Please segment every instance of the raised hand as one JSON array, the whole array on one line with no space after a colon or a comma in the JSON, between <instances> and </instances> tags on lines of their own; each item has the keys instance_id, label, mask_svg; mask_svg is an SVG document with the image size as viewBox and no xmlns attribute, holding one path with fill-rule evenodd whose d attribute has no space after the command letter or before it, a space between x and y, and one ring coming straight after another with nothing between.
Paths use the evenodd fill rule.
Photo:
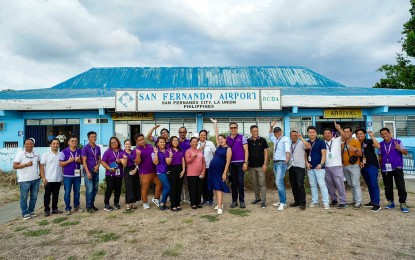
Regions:
<instances>
[{"instance_id":1,"label":"raised hand","mask_svg":"<svg viewBox=\"0 0 415 260\"><path fill-rule=\"evenodd\" d=\"M338 129L342 129L341 128L340 124L337 124L336 121L334 121L335 129L340 130Z\"/></svg>"},{"instance_id":2,"label":"raised hand","mask_svg":"<svg viewBox=\"0 0 415 260\"><path fill-rule=\"evenodd\" d=\"M395 149L398 150L400 150L400 146L398 142L396 141L394 141L395 145Z\"/></svg>"},{"instance_id":3,"label":"raised hand","mask_svg":"<svg viewBox=\"0 0 415 260\"><path fill-rule=\"evenodd\" d=\"M297 135L298 139L302 139L303 138L301 133L298 133Z\"/></svg>"},{"instance_id":4,"label":"raised hand","mask_svg":"<svg viewBox=\"0 0 415 260\"><path fill-rule=\"evenodd\" d=\"M157 153L158 151L157 147L154 147L153 149L154 153Z\"/></svg>"},{"instance_id":5,"label":"raised hand","mask_svg":"<svg viewBox=\"0 0 415 260\"><path fill-rule=\"evenodd\" d=\"M273 128L275 126L277 121L275 120L273 120L271 124Z\"/></svg>"},{"instance_id":6,"label":"raised hand","mask_svg":"<svg viewBox=\"0 0 415 260\"><path fill-rule=\"evenodd\" d=\"M212 118L209 119L215 124L217 124L217 120Z\"/></svg>"},{"instance_id":7,"label":"raised hand","mask_svg":"<svg viewBox=\"0 0 415 260\"><path fill-rule=\"evenodd\" d=\"M368 128L367 132L370 137L373 137L374 135L374 133L370 130Z\"/></svg>"}]
</instances>

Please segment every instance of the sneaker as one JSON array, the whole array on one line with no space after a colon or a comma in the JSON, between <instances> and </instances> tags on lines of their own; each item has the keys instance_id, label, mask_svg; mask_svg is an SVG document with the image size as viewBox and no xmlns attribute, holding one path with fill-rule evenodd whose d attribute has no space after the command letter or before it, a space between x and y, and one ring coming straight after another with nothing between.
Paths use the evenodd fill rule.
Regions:
<instances>
[{"instance_id":1,"label":"sneaker","mask_svg":"<svg viewBox=\"0 0 415 260\"><path fill-rule=\"evenodd\" d=\"M66 215L69 215L67 216L71 215L71 210L66 210Z\"/></svg>"},{"instance_id":2,"label":"sneaker","mask_svg":"<svg viewBox=\"0 0 415 260\"><path fill-rule=\"evenodd\" d=\"M295 202L288 205L291 207L296 207L300 206L300 204Z\"/></svg>"},{"instance_id":3,"label":"sneaker","mask_svg":"<svg viewBox=\"0 0 415 260\"><path fill-rule=\"evenodd\" d=\"M260 200L262 199L259 199L255 198L251 203L252 204L256 204L262 201Z\"/></svg>"},{"instance_id":4,"label":"sneaker","mask_svg":"<svg viewBox=\"0 0 415 260\"><path fill-rule=\"evenodd\" d=\"M274 208L275 207L279 207L280 203L278 201L277 203L273 203Z\"/></svg>"},{"instance_id":5,"label":"sneaker","mask_svg":"<svg viewBox=\"0 0 415 260\"><path fill-rule=\"evenodd\" d=\"M74 207L74 212L76 212L80 213L84 212L84 209L83 209L79 207L75 208Z\"/></svg>"},{"instance_id":6,"label":"sneaker","mask_svg":"<svg viewBox=\"0 0 415 260\"><path fill-rule=\"evenodd\" d=\"M306 209L306 205L304 204L302 204L298 207L302 210L305 210Z\"/></svg>"},{"instance_id":7,"label":"sneaker","mask_svg":"<svg viewBox=\"0 0 415 260\"><path fill-rule=\"evenodd\" d=\"M149 203L143 203L143 209L149 209L150 208Z\"/></svg>"},{"instance_id":8,"label":"sneaker","mask_svg":"<svg viewBox=\"0 0 415 260\"><path fill-rule=\"evenodd\" d=\"M347 208L347 204L339 204L337 208L339 209L343 209Z\"/></svg>"},{"instance_id":9,"label":"sneaker","mask_svg":"<svg viewBox=\"0 0 415 260\"><path fill-rule=\"evenodd\" d=\"M30 214L31 218L36 217L37 217L37 214L35 212L31 212Z\"/></svg>"},{"instance_id":10,"label":"sneaker","mask_svg":"<svg viewBox=\"0 0 415 260\"><path fill-rule=\"evenodd\" d=\"M361 208L361 204L359 203L355 203L354 208L355 209L357 209Z\"/></svg>"},{"instance_id":11,"label":"sneaker","mask_svg":"<svg viewBox=\"0 0 415 260\"><path fill-rule=\"evenodd\" d=\"M117 210L121 208L119 204L114 204L113 208Z\"/></svg>"},{"instance_id":12,"label":"sneaker","mask_svg":"<svg viewBox=\"0 0 415 260\"><path fill-rule=\"evenodd\" d=\"M329 204L324 204L323 207L325 210L329 210L330 208Z\"/></svg>"},{"instance_id":13,"label":"sneaker","mask_svg":"<svg viewBox=\"0 0 415 260\"><path fill-rule=\"evenodd\" d=\"M92 208L94 211L98 211L99 209L97 207L93 206Z\"/></svg>"},{"instance_id":14,"label":"sneaker","mask_svg":"<svg viewBox=\"0 0 415 260\"><path fill-rule=\"evenodd\" d=\"M87 208L87 213L91 213L95 212L93 208Z\"/></svg>"},{"instance_id":15,"label":"sneaker","mask_svg":"<svg viewBox=\"0 0 415 260\"><path fill-rule=\"evenodd\" d=\"M408 213L409 211L408 207L407 207L406 203L402 203L401 202L400 207L402 213Z\"/></svg>"},{"instance_id":16,"label":"sneaker","mask_svg":"<svg viewBox=\"0 0 415 260\"><path fill-rule=\"evenodd\" d=\"M160 207L159 205L159 209L163 211L168 209L170 208L165 205L161 205Z\"/></svg>"},{"instance_id":17,"label":"sneaker","mask_svg":"<svg viewBox=\"0 0 415 260\"><path fill-rule=\"evenodd\" d=\"M388 205L384 207L387 209L394 209L395 207L395 205L393 201L389 201Z\"/></svg>"},{"instance_id":18,"label":"sneaker","mask_svg":"<svg viewBox=\"0 0 415 260\"><path fill-rule=\"evenodd\" d=\"M64 212L58 209L56 210L52 210L52 212L50 213L55 214L61 214Z\"/></svg>"},{"instance_id":19,"label":"sneaker","mask_svg":"<svg viewBox=\"0 0 415 260\"><path fill-rule=\"evenodd\" d=\"M338 202L336 200L332 200L332 203L331 201L330 206L334 206L337 205Z\"/></svg>"},{"instance_id":20,"label":"sneaker","mask_svg":"<svg viewBox=\"0 0 415 260\"><path fill-rule=\"evenodd\" d=\"M207 201L203 200L200 205L203 205L207 204Z\"/></svg>"},{"instance_id":21,"label":"sneaker","mask_svg":"<svg viewBox=\"0 0 415 260\"><path fill-rule=\"evenodd\" d=\"M246 208L245 202L240 202L240 208Z\"/></svg>"},{"instance_id":22,"label":"sneaker","mask_svg":"<svg viewBox=\"0 0 415 260\"><path fill-rule=\"evenodd\" d=\"M279 211L283 211L286 207L286 204L282 203L281 202L277 210Z\"/></svg>"},{"instance_id":23,"label":"sneaker","mask_svg":"<svg viewBox=\"0 0 415 260\"><path fill-rule=\"evenodd\" d=\"M376 212L380 210L382 208L378 205L373 205L371 209L372 212Z\"/></svg>"},{"instance_id":24,"label":"sneaker","mask_svg":"<svg viewBox=\"0 0 415 260\"><path fill-rule=\"evenodd\" d=\"M108 204L106 205L105 205L104 209L105 211L109 211L109 212L113 211L113 208Z\"/></svg>"},{"instance_id":25,"label":"sneaker","mask_svg":"<svg viewBox=\"0 0 415 260\"><path fill-rule=\"evenodd\" d=\"M262 209L266 208L266 203L264 202L261 203L261 208L264 208Z\"/></svg>"},{"instance_id":26,"label":"sneaker","mask_svg":"<svg viewBox=\"0 0 415 260\"><path fill-rule=\"evenodd\" d=\"M223 209L219 208L217 210L217 214L219 215L223 214Z\"/></svg>"},{"instance_id":27,"label":"sneaker","mask_svg":"<svg viewBox=\"0 0 415 260\"><path fill-rule=\"evenodd\" d=\"M159 206L159 199L153 198L152 201L156 206Z\"/></svg>"},{"instance_id":28,"label":"sneaker","mask_svg":"<svg viewBox=\"0 0 415 260\"><path fill-rule=\"evenodd\" d=\"M310 204L309 205L310 208L317 207L318 205L318 203L314 202L313 202Z\"/></svg>"},{"instance_id":29,"label":"sneaker","mask_svg":"<svg viewBox=\"0 0 415 260\"><path fill-rule=\"evenodd\" d=\"M231 202L233 203L229 206L232 208L234 208L238 206L238 203L236 202Z\"/></svg>"},{"instance_id":30,"label":"sneaker","mask_svg":"<svg viewBox=\"0 0 415 260\"><path fill-rule=\"evenodd\" d=\"M51 212L49 211L45 211L44 216L47 217L51 215Z\"/></svg>"},{"instance_id":31,"label":"sneaker","mask_svg":"<svg viewBox=\"0 0 415 260\"><path fill-rule=\"evenodd\" d=\"M372 207L375 205L371 202L370 202L366 204L364 204L364 207Z\"/></svg>"},{"instance_id":32,"label":"sneaker","mask_svg":"<svg viewBox=\"0 0 415 260\"><path fill-rule=\"evenodd\" d=\"M31 217L30 214L25 214L23 217L24 220L28 220L32 218Z\"/></svg>"}]
</instances>

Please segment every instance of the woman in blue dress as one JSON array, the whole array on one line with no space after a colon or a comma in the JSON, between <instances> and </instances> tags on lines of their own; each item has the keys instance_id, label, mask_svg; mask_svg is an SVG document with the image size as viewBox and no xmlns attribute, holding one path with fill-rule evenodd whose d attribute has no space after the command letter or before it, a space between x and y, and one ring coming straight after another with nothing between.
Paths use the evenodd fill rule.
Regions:
<instances>
[{"instance_id":1,"label":"woman in blue dress","mask_svg":"<svg viewBox=\"0 0 415 260\"><path fill-rule=\"evenodd\" d=\"M218 147L210 164L209 168L208 189L213 190L218 201L218 206L214 209L218 209L217 210L218 215L223 213L223 193L230 193L229 187L225 183L232 155L231 149L227 146L226 141L226 137L223 135L218 133L217 120L211 118L211 120L214 124L216 140Z\"/></svg>"}]
</instances>

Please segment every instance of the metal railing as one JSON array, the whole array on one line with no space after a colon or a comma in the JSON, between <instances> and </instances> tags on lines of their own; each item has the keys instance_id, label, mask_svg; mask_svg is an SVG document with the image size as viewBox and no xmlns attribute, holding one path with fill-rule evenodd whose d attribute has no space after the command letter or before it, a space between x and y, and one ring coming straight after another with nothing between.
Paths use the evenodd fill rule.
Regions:
<instances>
[{"instance_id":1,"label":"metal railing","mask_svg":"<svg viewBox=\"0 0 415 260\"><path fill-rule=\"evenodd\" d=\"M404 161L404 165L403 169L405 174L415 175L415 147L406 147L408 151L408 154L403 156Z\"/></svg>"}]
</instances>

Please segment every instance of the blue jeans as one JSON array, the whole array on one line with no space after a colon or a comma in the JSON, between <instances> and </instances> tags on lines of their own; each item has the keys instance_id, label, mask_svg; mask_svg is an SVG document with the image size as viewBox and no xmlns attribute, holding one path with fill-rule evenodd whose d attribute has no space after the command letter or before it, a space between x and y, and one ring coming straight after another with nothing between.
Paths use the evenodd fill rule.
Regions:
<instances>
[{"instance_id":1,"label":"blue jeans","mask_svg":"<svg viewBox=\"0 0 415 260\"><path fill-rule=\"evenodd\" d=\"M95 198L98 190L99 180L99 173L91 173L93 172L91 168L90 170L92 177L93 178L89 179L88 178L86 173L84 173L84 180L86 191L85 195L86 197L86 208L93 208L94 206Z\"/></svg>"},{"instance_id":2,"label":"blue jeans","mask_svg":"<svg viewBox=\"0 0 415 260\"><path fill-rule=\"evenodd\" d=\"M361 172L366 184L367 184L371 200L373 204L379 205L380 201L380 192L378 184L378 173L379 169L375 166L371 165L366 165L365 167L361 169Z\"/></svg>"},{"instance_id":3,"label":"blue jeans","mask_svg":"<svg viewBox=\"0 0 415 260\"><path fill-rule=\"evenodd\" d=\"M281 162L274 162L274 173L276 184L276 186L278 190L278 194L280 199L280 203L282 204L286 204L286 190L284 180L285 174L287 169L287 165L284 160Z\"/></svg>"},{"instance_id":4,"label":"blue jeans","mask_svg":"<svg viewBox=\"0 0 415 260\"><path fill-rule=\"evenodd\" d=\"M324 204L329 204L329 198L328 191L325 180L325 169L311 169L309 170L308 171L308 176L311 189L312 197L312 202L314 203L318 203L319 199L318 198L318 187L320 188L321 196L322 196L322 200Z\"/></svg>"},{"instance_id":5,"label":"blue jeans","mask_svg":"<svg viewBox=\"0 0 415 260\"><path fill-rule=\"evenodd\" d=\"M167 174L163 173L159 174L158 172L157 176L161 182L162 184L162 197L160 202L164 204L166 203L168 195L169 197L170 195L170 185Z\"/></svg>"},{"instance_id":6,"label":"blue jeans","mask_svg":"<svg viewBox=\"0 0 415 260\"><path fill-rule=\"evenodd\" d=\"M29 214L33 212L34 212L38 194L39 189L40 179L35 180L22 182L19 183L20 187L20 205L22 213L22 216ZM28 206L27 202L29 195L30 191L30 195L29 206Z\"/></svg>"},{"instance_id":7,"label":"blue jeans","mask_svg":"<svg viewBox=\"0 0 415 260\"><path fill-rule=\"evenodd\" d=\"M74 203L74 208L78 208L80 204L80 193L81 177L63 177L64 189L64 196L65 206L66 204L65 210L71 210L70 200L72 187L73 187L74 194L74 198L73 205Z\"/></svg>"}]
</instances>

